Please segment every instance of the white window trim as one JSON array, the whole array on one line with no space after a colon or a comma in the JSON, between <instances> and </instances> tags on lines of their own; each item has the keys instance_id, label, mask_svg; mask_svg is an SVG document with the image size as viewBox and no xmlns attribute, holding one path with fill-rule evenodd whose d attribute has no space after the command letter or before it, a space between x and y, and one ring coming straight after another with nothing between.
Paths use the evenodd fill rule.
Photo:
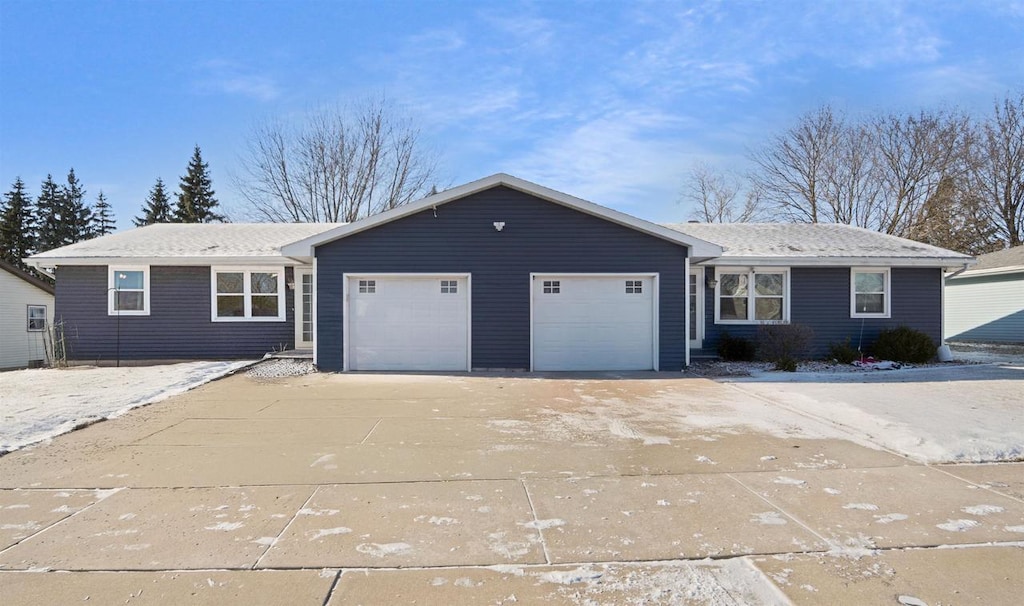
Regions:
<instances>
[{"instance_id":1,"label":"white window trim","mask_svg":"<svg viewBox=\"0 0 1024 606\"><path fill-rule=\"evenodd\" d=\"M45 332L48 321L48 309L46 305L38 304L26 304L26 332L34 333L37 332ZM41 308L43 311L42 321L43 319L43 328L31 328L31 321L33 318L31 312L32 308Z\"/></svg>"},{"instance_id":2,"label":"white window trim","mask_svg":"<svg viewBox=\"0 0 1024 606\"><path fill-rule=\"evenodd\" d=\"M871 318L886 319L891 318L891 303L892 299L891 286L891 268L887 267L851 267L850 272L850 318ZM856 309L856 275L859 273L884 273L884 291L883 295L884 313L876 313L858 312Z\"/></svg>"},{"instance_id":3,"label":"white window trim","mask_svg":"<svg viewBox=\"0 0 1024 606\"><path fill-rule=\"evenodd\" d=\"M119 265L107 265L108 283L107 295L108 309L108 316L146 316L150 315L150 265L129 266ZM122 272L134 272L139 271L143 272L143 310L119 310L115 309L115 299L116 293L120 290L115 288L115 274ZM124 292L136 292L133 290L129 291Z\"/></svg>"},{"instance_id":4,"label":"white window trim","mask_svg":"<svg viewBox=\"0 0 1024 606\"><path fill-rule=\"evenodd\" d=\"M715 318L715 324L728 325L747 325L778 324L780 320L758 320L753 318L755 311L755 301L754 274L781 274L783 278L783 297L782 323L790 323L791 319L790 311L791 307L790 276L790 267L755 267L717 266L715 270L714 308ZM721 300L721 274L747 274L749 278L749 286L747 296L750 319L742 320L722 319L720 306Z\"/></svg>"},{"instance_id":5,"label":"white window trim","mask_svg":"<svg viewBox=\"0 0 1024 606\"><path fill-rule=\"evenodd\" d=\"M286 322L286 304L285 267L221 266L212 266L211 271L211 322ZM243 295L244 315L239 317L218 317L217 312L217 282L216 277L218 273L243 273ZM278 277L277 282L278 316L252 317L251 302L252 304L251 279L251 273L276 273ZM268 294L259 294L256 296L272 296Z\"/></svg>"}]
</instances>

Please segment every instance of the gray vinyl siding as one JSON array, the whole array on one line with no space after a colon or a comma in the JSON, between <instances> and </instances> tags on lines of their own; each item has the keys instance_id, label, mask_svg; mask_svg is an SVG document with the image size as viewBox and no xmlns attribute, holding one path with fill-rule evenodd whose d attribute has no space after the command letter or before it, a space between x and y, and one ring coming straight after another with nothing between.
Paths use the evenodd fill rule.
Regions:
<instances>
[{"instance_id":1,"label":"gray vinyl siding","mask_svg":"<svg viewBox=\"0 0 1024 606\"><path fill-rule=\"evenodd\" d=\"M275 349L290 348L294 344L293 293L286 289L285 296L287 322L211 322L211 270L209 266L182 267L150 266L150 316L109 316L107 309L107 266L62 266L57 269L55 320L63 323L68 342L69 359L84 361L110 361L118 356L118 330L120 334L120 359L127 360L257 358ZM286 281L291 279L291 268L286 270Z\"/></svg>"},{"instance_id":2,"label":"gray vinyl siding","mask_svg":"<svg viewBox=\"0 0 1024 606\"><path fill-rule=\"evenodd\" d=\"M685 353L684 276L685 247L501 186L442 205L434 211L430 209L321 246L317 247L318 365L323 370L337 371L343 369L343 273L471 273L472 368L481 369L528 369L530 362L530 272L599 273L660 273L660 369L677 370L683 366ZM494 221L505 221L504 230L498 233L493 226Z\"/></svg>"},{"instance_id":3,"label":"gray vinyl siding","mask_svg":"<svg viewBox=\"0 0 1024 606\"><path fill-rule=\"evenodd\" d=\"M850 267L794 267L790 269L791 323L808 325L814 332L810 357L825 357L830 343L840 343L848 339L855 348L861 344L865 353L870 353L870 347L882 329L900 326L908 326L928 334L938 346L941 342L942 269L936 268L891 268L891 317L887 319L850 318ZM758 325L715 325L714 289L705 289L706 329L705 350L715 351L722 329L734 336L757 339Z\"/></svg>"},{"instance_id":4,"label":"gray vinyl siding","mask_svg":"<svg viewBox=\"0 0 1024 606\"><path fill-rule=\"evenodd\" d=\"M948 340L971 341L997 343L1024 343L1024 273L974 277L960 277L949 280L946 286L946 336Z\"/></svg>"}]
</instances>

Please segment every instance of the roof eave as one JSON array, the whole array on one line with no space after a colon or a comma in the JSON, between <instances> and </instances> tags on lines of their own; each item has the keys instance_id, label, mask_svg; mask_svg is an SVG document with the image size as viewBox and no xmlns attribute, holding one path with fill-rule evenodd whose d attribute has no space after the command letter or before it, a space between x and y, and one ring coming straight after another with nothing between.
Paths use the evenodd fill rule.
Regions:
<instances>
[{"instance_id":1,"label":"roof eave","mask_svg":"<svg viewBox=\"0 0 1024 606\"><path fill-rule=\"evenodd\" d=\"M723 250L720 246L585 200L503 173L498 173L384 212L281 247L282 253L288 256L313 257L313 248L375 227L498 186L505 186L636 230L689 248L691 258L712 258L720 255Z\"/></svg>"},{"instance_id":2,"label":"roof eave","mask_svg":"<svg viewBox=\"0 0 1024 606\"><path fill-rule=\"evenodd\" d=\"M164 266L209 266L230 265L253 266L298 266L311 264L313 259L278 255L258 255L240 256L203 257L198 256L186 257L130 257L106 256L84 257L29 257L25 261L39 269L61 266L141 265Z\"/></svg>"},{"instance_id":3,"label":"roof eave","mask_svg":"<svg viewBox=\"0 0 1024 606\"><path fill-rule=\"evenodd\" d=\"M808 257L736 256L723 255L702 263L708 266L754 266L777 267L920 267L962 268L974 264L975 260L969 257L926 257L864 256Z\"/></svg>"},{"instance_id":4,"label":"roof eave","mask_svg":"<svg viewBox=\"0 0 1024 606\"><path fill-rule=\"evenodd\" d=\"M977 269L966 271L950 278L951 279L973 278L980 277L1002 275L1020 273L1024 273L1024 266L1008 266L1004 267L985 269Z\"/></svg>"}]
</instances>

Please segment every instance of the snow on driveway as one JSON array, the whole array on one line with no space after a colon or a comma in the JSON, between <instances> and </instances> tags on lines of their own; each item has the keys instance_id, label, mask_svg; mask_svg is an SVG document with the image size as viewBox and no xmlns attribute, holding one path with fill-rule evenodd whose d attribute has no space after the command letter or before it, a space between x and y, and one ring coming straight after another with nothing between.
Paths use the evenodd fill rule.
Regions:
<instances>
[{"instance_id":1,"label":"snow on driveway","mask_svg":"<svg viewBox=\"0 0 1024 606\"><path fill-rule=\"evenodd\" d=\"M763 398L782 408L834 426L856 441L884 447L925 463L1010 461L1024 459L1024 364L941 367L849 374L766 372L747 378L734 378L725 381L740 391Z\"/></svg>"},{"instance_id":2,"label":"snow on driveway","mask_svg":"<svg viewBox=\"0 0 1024 606\"><path fill-rule=\"evenodd\" d=\"M14 450L67 432L83 424L106 418L114 418L136 407L161 401L233 372L254 362L250 361L195 362L142 367L75 367L63 369L38 369L0 373L0 453Z\"/></svg>"}]
</instances>

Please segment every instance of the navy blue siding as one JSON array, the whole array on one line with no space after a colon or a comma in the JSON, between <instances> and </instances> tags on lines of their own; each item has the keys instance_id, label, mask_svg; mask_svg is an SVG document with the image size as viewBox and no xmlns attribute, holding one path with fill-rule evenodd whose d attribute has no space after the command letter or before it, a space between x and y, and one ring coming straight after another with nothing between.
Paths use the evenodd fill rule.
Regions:
<instances>
[{"instance_id":1,"label":"navy blue siding","mask_svg":"<svg viewBox=\"0 0 1024 606\"><path fill-rule=\"evenodd\" d=\"M255 358L275 349L292 347L294 342L293 305L292 291L286 290L286 322L211 322L211 267L178 267L150 266L150 315L113 317L107 314L107 266L62 266L57 269L55 320L63 322L68 341L68 358L75 360L114 360L117 356L118 321L120 326L120 358L126 360ZM285 279L290 279L291 272L288 268Z\"/></svg>"},{"instance_id":2,"label":"navy blue siding","mask_svg":"<svg viewBox=\"0 0 1024 606\"><path fill-rule=\"evenodd\" d=\"M660 272L660 369L681 369L685 356L684 275L685 247L504 187L496 187L438 207L435 212L429 209L317 248L318 362L321 369L336 371L343 368L343 273L442 272L472 273L472 368L529 369L530 353L530 272L601 273ZM504 220L504 231L497 232L492 223Z\"/></svg>"},{"instance_id":3,"label":"navy blue siding","mask_svg":"<svg viewBox=\"0 0 1024 606\"><path fill-rule=\"evenodd\" d=\"M791 269L791 322L810 326L814 332L811 357L824 357L830 344L844 342L848 337L855 348L862 342L864 351L870 354L870 347L882 329L900 326L908 326L928 334L937 345L941 344L941 304L942 270L938 268L895 268L891 269L892 305L891 319L850 318L850 267L818 268L795 267ZM714 319L714 289L705 289L706 329L705 350L714 351L721 331L726 330L730 335L753 339L757 337L758 325L716 325Z\"/></svg>"}]
</instances>

